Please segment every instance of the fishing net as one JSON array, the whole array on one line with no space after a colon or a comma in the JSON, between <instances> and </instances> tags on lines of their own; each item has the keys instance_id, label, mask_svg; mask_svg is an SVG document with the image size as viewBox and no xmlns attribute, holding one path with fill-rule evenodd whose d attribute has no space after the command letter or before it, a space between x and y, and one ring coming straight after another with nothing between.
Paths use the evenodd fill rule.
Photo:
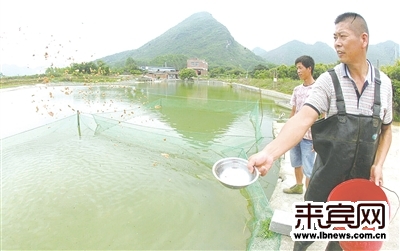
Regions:
<instances>
[{"instance_id":1,"label":"fishing net","mask_svg":"<svg viewBox=\"0 0 400 251\"><path fill-rule=\"evenodd\" d=\"M230 100L223 97L205 99L196 97L184 98L179 96L153 95L133 108L99 113L91 113L79 112L75 115L65 118L38 128L3 139L2 146L6 149L5 154L11 153L13 148L25 147L26 151L35 146L58 143L65 144L65 152L71 146L87 139L101 138L111 142L111 146L125 151L127 145L130 149L135 149L151 162L153 166L166 166L170 168L185 167L177 171L190 173L190 164L197 163L210 168L206 171L211 173L211 167L218 159L226 157L240 157L246 159L271 140L272 126L263 124L263 107L262 100ZM271 170L270 175L239 191L247 201L249 210L253 217L246 224L250 231L250 236L247 241L247 250L279 250L281 236L268 230L269 223L273 213L268 201L276 184L279 170L279 164L277 161ZM22 161L15 158L5 156L7 160ZM203 176L199 173L194 175Z\"/></svg>"},{"instance_id":2,"label":"fishing net","mask_svg":"<svg viewBox=\"0 0 400 251\"><path fill-rule=\"evenodd\" d=\"M226 157L238 157L246 159L252 154L258 151L270 138L266 139L262 132L262 103L250 101L207 100L197 99L186 100L179 97L164 97L145 104L141 112L126 110L119 113L104 114L92 114L97 126L94 134L104 134L123 140L135 139L135 144L156 150L155 145L162 146L162 152L168 156L179 155L192 155L183 158L199 158L210 168L216 160ZM247 250L279 250L280 242L280 235L268 230L273 213L266 194L270 197L275 187L279 170L279 163L275 162L271 169L269 177L243 189L242 194L249 200L249 209L255 218L248 224L252 234L247 243ZM232 116L237 118L231 124L240 123L241 127L232 127L236 130L225 132L222 136L214 137L212 136L223 131L204 131L203 128L196 128L196 119L192 116L197 116L214 124L218 123L218 118ZM186 121L179 121L183 124L175 125L180 129L176 130L160 125L153 125L149 128L148 124L154 121L156 115L158 122L166 118L171 119L174 115L182 117L182 114L188 114ZM190 115L190 112L196 110L195 114ZM206 114L206 118L198 114ZM123 120L115 119L116 118L123 118Z\"/></svg>"}]
</instances>

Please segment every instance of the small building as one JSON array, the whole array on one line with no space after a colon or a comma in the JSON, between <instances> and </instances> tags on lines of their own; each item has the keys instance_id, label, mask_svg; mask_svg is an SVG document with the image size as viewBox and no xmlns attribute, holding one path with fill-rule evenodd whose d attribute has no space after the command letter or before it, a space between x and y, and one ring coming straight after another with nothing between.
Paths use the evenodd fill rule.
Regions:
<instances>
[{"instance_id":1,"label":"small building","mask_svg":"<svg viewBox=\"0 0 400 251\"><path fill-rule=\"evenodd\" d=\"M178 79L178 73L179 73L175 68L171 67L167 67L149 66L142 66L141 69L145 71L145 72L144 76L153 79Z\"/></svg>"},{"instance_id":2,"label":"small building","mask_svg":"<svg viewBox=\"0 0 400 251\"><path fill-rule=\"evenodd\" d=\"M193 59L188 59L187 62L187 68L190 69L194 69L197 73L198 76L203 75L207 75L208 73L208 63L204 60L199 59L195 58Z\"/></svg>"},{"instance_id":3,"label":"small building","mask_svg":"<svg viewBox=\"0 0 400 251\"><path fill-rule=\"evenodd\" d=\"M148 72L176 72L176 69L173 67L167 67L151 66L141 66L140 69L145 71Z\"/></svg>"}]
</instances>

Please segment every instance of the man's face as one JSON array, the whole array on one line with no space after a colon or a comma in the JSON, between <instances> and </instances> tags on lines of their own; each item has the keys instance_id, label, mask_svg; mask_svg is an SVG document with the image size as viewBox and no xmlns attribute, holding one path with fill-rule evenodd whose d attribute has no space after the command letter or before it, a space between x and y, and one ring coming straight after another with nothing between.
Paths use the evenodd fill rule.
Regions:
<instances>
[{"instance_id":1,"label":"man's face","mask_svg":"<svg viewBox=\"0 0 400 251\"><path fill-rule=\"evenodd\" d=\"M307 68L300 62L296 64L297 72L298 75L301 80L305 80L306 79L311 75L311 67Z\"/></svg>"},{"instance_id":2,"label":"man's face","mask_svg":"<svg viewBox=\"0 0 400 251\"><path fill-rule=\"evenodd\" d=\"M352 24L351 20L345 20L335 25L334 40L334 47L341 62L344 63L350 63L357 59L362 51L363 53L363 48L364 42L361 35L357 35L354 30L353 24Z\"/></svg>"}]
</instances>

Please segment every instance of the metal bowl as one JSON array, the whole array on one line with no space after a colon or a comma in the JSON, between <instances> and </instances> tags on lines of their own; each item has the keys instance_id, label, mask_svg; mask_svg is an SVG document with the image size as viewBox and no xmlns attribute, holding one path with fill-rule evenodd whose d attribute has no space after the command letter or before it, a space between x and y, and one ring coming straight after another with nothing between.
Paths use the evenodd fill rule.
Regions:
<instances>
[{"instance_id":1,"label":"metal bowl","mask_svg":"<svg viewBox=\"0 0 400 251\"><path fill-rule=\"evenodd\" d=\"M259 176L259 172L255 169L254 173L250 173L247 167L248 161L244 159L240 158L232 157L227 158L223 158L216 162L213 166L212 171L215 177L225 186L229 188L236 189L240 189L245 187L253 183L257 180Z\"/></svg>"}]
</instances>

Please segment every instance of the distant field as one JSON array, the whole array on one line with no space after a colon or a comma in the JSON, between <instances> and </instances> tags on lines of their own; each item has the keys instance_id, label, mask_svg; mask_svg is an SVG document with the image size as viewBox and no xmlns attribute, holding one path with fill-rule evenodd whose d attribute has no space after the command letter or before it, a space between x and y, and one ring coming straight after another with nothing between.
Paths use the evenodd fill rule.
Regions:
<instances>
[{"instance_id":1,"label":"distant field","mask_svg":"<svg viewBox=\"0 0 400 251\"><path fill-rule=\"evenodd\" d=\"M113 82L117 82L123 80L127 80L135 78L137 76L97 76L93 75L83 76L72 76L52 77L33 75L29 76L7 77L0 77L0 88L9 88L21 86L26 85L30 85L52 83L66 83L71 82L71 83L75 82L84 83L96 83Z\"/></svg>"}]
</instances>

